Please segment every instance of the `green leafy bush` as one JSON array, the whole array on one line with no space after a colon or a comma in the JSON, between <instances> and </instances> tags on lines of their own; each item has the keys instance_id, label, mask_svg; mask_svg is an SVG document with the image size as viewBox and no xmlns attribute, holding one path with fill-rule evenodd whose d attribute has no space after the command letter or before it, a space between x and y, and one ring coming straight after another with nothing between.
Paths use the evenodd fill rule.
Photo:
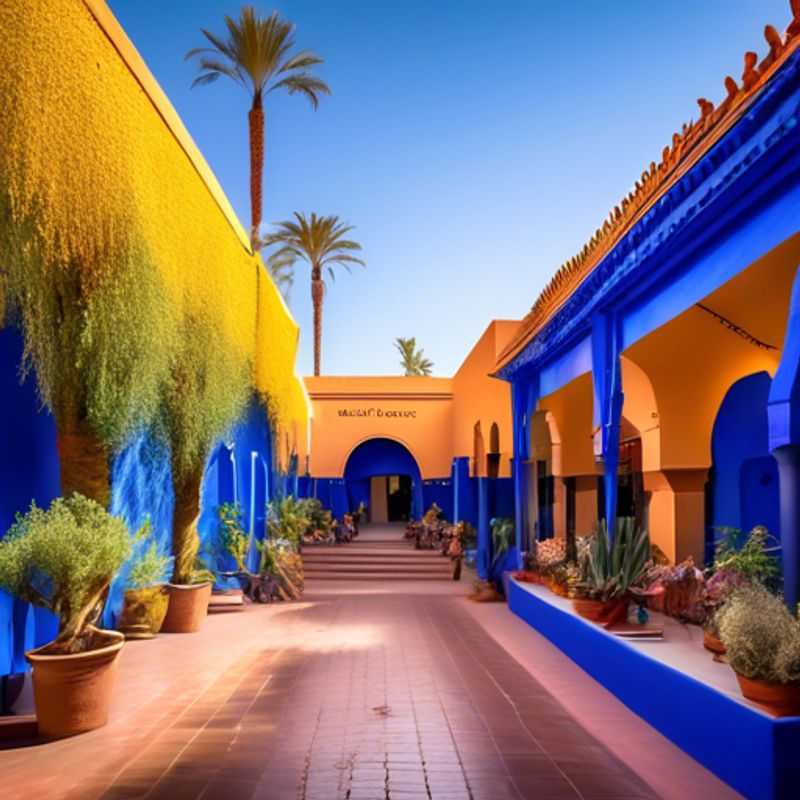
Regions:
<instances>
[{"instance_id":1,"label":"green leafy bush","mask_svg":"<svg viewBox=\"0 0 800 800\"><path fill-rule=\"evenodd\" d=\"M738 589L717 614L720 637L726 648L728 661L736 672L748 678L777 683L788 683L800 681L800 623L788 610L780 597L772 594L762 586L755 584Z\"/></svg>"},{"instance_id":2,"label":"green leafy bush","mask_svg":"<svg viewBox=\"0 0 800 800\"><path fill-rule=\"evenodd\" d=\"M240 571L244 571L246 567L246 561L249 544L249 538L242 525L242 514L240 506L236 503L224 503L218 509L220 540L221 545L228 554L233 557Z\"/></svg>"},{"instance_id":3,"label":"green leafy bush","mask_svg":"<svg viewBox=\"0 0 800 800\"><path fill-rule=\"evenodd\" d=\"M171 572L173 559L162 550L157 541L151 539L152 535L152 527L148 516L133 538L133 552L126 582L126 588L135 590L148 588L162 584L168 581Z\"/></svg>"},{"instance_id":4,"label":"green leafy bush","mask_svg":"<svg viewBox=\"0 0 800 800\"><path fill-rule=\"evenodd\" d=\"M308 530L321 516L315 505L310 504L307 500L299 501L289 494L281 500L269 503L267 507L267 515L268 535L271 540L287 540L296 549L302 537ZM309 515L309 511L314 513L314 521ZM328 514L328 526L330 515Z\"/></svg>"},{"instance_id":5,"label":"green leafy bush","mask_svg":"<svg viewBox=\"0 0 800 800\"><path fill-rule=\"evenodd\" d=\"M767 584L775 578L780 572L777 560L768 551L769 542L773 538L765 527L760 525L755 527L747 534L739 529L725 526L717 528L721 535L715 546L714 571L736 572L748 582Z\"/></svg>"},{"instance_id":6,"label":"green leafy bush","mask_svg":"<svg viewBox=\"0 0 800 800\"><path fill-rule=\"evenodd\" d=\"M96 611L105 598L111 579L131 553L130 535L122 519L112 516L99 504L80 495L74 494L67 498L57 498L46 511L33 503L26 515L18 515L16 521L0 544L0 587L30 603L52 611L59 618L59 633L52 646L52 652L65 653L81 652L91 647L91 626Z\"/></svg>"},{"instance_id":7,"label":"green leafy bush","mask_svg":"<svg viewBox=\"0 0 800 800\"><path fill-rule=\"evenodd\" d=\"M163 552L157 541L151 540L152 530L149 517L137 533L134 539L132 563L127 578L127 588L136 590L148 588L162 584L168 581L172 568L173 561L172 557Z\"/></svg>"},{"instance_id":8,"label":"green leafy bush","mask_svg":"<svg viewBox=\"0 0 800 800\"><path fill-rule=\"evenodd\" d=\"M315 498L306 498L298 501L299 509L299 513L308 520L304 533L308 533L320 530L326 533L330 530L333 521L331 512L325 509L320 501Z\"/></svg>"}]
</instances>

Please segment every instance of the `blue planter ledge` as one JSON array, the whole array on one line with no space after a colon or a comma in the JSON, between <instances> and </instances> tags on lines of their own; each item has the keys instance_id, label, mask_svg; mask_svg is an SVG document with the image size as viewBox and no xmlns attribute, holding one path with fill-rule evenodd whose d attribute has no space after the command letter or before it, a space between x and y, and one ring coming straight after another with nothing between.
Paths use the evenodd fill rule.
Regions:
<instances>
[{"instance_id":1,"label":"blue planter ledge","mask_svg":"<svg viewBox=\"0 0 800 800\"><path fill-rule=\"evenodd\" d=\"M800 795L800 717L774 718L737 695L735 679L729 667L712 662L710 653L700 651L702 634L697 630L664 617L665 641L628 643L573 613L569 601L556 597L543 588L509 580L508 602L510 610L542 634L639 716L749 800L796 800ZM685 671L677 666L683 658L688 666Z\"/></svg>"}]
</instances>

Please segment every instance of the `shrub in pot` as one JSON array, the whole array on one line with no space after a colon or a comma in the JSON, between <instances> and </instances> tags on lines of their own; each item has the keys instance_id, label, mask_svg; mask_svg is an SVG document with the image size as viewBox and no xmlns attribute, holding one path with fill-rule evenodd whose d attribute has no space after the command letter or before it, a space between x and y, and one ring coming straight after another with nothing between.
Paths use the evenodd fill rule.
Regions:
<instances>
[{"instance_id":1,"label":"shrub in pot","mask_svg":"<svg viewBox=\"0 0 800 800\"><path fill-rule=\"evenodd\" d=\"M581 578L575 587L574 607L577 612L588 619L610 625L625 619L631 591L642 581L650 562L650 549L649 536L646 528L636 532L634 518L619 518L613 542L609 545L605 522L601 522L581 562Z\"/></svg>"},{"instance_id":2,"label":"shrub in pot","mask_svg":"<svg viewBox=\"0 0 800 800\"><path fill-rule=\"evenodd\" d=\"M705 613L704 630L704 646L710 651L720 655L725 654L725 647L719 637L718 621L719 613L731 596L739 589L747 585L770 585L780 572L776 559L767 551L771 537L765 526L755 526L748 535L738 529L730 527L717 528L721 534L715 546L715 556L711 574L705 582L705 596L703 605Z\"/></svg>"},{"instance_id":3,"label":"shrub in pot","mask_svg":"<svg viewBox=\"0 0 800 800\"><path fill-rule=\"evenodd\" d=\"M33 504L25 515L20 515L0 545L0 586L23 600L51 611L58 617L58 634L56 640L25 654L33 669L33 684L39 732L44 737L63 737L96 728L106 724L117 656L124 642L124 636L120 632L100 630L93 624L101 612L112 578L130 554L130 537L125 523L119 518L111 516L101 505L77 493L54 501L46 511Z\"/></svg>"},{"instance_id":4,"label":"shrub in pot","mask_svg":"<svg viewBox=\"0 0 800 800\"><path fill-rule=\"evenodd\" d=\"M737 590L717 615L721 640L725 645L728 662L735 672L743 695L778 716L800 715L800 623L788 610L780 597L774 595L756 583Z\"/></svg>"},{"instance_id":5,"label":"shrub in pot","mask_svg":"<svg viewBox=\"0 0 800 800\"><path fill-rule=\"evenodd\" d=\"M198 561L200 542L197 527L200 511L200 494L205 466L214 444L223 437L242 414L251 396L251 366L218 332L224 328L224 320L214 318L219 309L209 308L201 312L188 311L182 321L181 348L173 362L163 395L158 430L169 447L175 500L172 531L172 553L174 557L172 580L167 587L170 600L162 632L187 633L197 631L205 619L215 576Z\"/></svg>"},{"instance_id":6,"label":"shrub in pot","mask_svg":"<svg viewBox=\"0 0 800 800\"><path fill-rule=\"evenodd\" d=\"M150 538L151 528L148 520L137 535L134 545L135 550L132 564L127 577L123 608L117 626L127 639L149 639L159 633L167 612L169 598L165 585L171 572L173 559L161 551L156 541Z\"/></svg>"},{"instance_id":7,"label":"shrub in pot","mask_svg":"<svg viewBox=\"0 0 800 800\"><path fill-rule=\"evenodd\" d=\"M248 570L247 559L250 548L250 539L242 524L242 512L238 503L222 503L217 510L218 524L218 541L217 556L221 556L226 568L232 558L236 569L222 571L217 574L223 579L236 579L240 588L219 588L213 590L211 606L216 610L234 611L243 610L245 596L252 597L254 581L258 578Z\"/></svg>"}]
</instances>

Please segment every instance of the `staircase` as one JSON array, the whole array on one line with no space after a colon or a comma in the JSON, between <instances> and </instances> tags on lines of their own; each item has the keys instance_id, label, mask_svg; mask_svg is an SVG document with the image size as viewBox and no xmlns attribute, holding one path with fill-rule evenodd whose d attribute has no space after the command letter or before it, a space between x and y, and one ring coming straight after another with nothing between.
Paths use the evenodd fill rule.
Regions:
<instances>
[{"instance_id":1,"label":"staircase","mask_svg":"<svg viewBox=\"0 0 800 800\"><path fill-rule=\"evenodd\" d=\"M450 559L444 557L437 551L414 550L413 544L403 537L404 526L375 525L363 527L359 536L352 543L337 545L305 545L302 552L305 580L344 581L439 581L452 579L452 565Z\"/></svg>"}]
</instances>

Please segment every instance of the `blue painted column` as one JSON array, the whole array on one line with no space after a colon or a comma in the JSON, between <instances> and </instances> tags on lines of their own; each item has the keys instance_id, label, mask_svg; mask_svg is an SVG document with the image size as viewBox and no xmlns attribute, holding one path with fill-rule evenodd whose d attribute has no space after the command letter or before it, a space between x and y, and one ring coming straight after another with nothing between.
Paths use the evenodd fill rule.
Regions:
<instances>
[{"instance_id":1,"label":"blue painted column","mask_svg":"<svg viewBox=\"0 0 800 800\"><path fill-rule=\"evenodd\" d=\"M458 459L454 457L452 468L453 503L453 521L456 525L459 520L459 486L460 482L459 480Z\"/></svg>"},{"instance_id":2,"label":"blue painted column","mask_svg":"<svg viewBox=\"0 0 800 800\"><path fill-rule=\"evenodd\" d=\"M769 447L777 461L779 474L781 540L784 584L784 597L788 608L794 613L800 600L800 269L795 276L781 361L770 388L768 407Z\"/></svg>"},{"instance_id":3,"label":"blue painted column","mask_svg":"<svg viewBox=\"0 0 800 800\"><path fill-rule=\"evenodd\" d=\"M518 569L522 567L522 552L528 547L533 550L536 541L528 541L529 522L528 515L528 478L527 461L529 457L529 444L531 420L539 398L539 383L538 374L526 378L515 380L512 386L512 416L514 440L513 473L514 484L516 555Z\"/></svg>"},{"instance_id":4,"label":"blue painted column","mask_svg":"<svg viewBox=\"0 0 800 800\"><path fill-rule=\"evenodd\" d=\"M594 391L594 423L601 435L595 445L595 455L602 457L604 476L604 514L609 540L613 539L616 523L620 427L621 415L624 399L622 388L620 356L621 348L621 328L617 315L604 313L595 315L592 321L592 368Z\"/></svg>"},{"instance_id":5,"label":"blue painted column","mask_svg":"<svg viewBox=\"0 0 800 800\"><path fill-rule=\"evenodd\" d=\"M417 520L421 519L425 512L424 505L423 486L421 476L418 476L413 479L412 488L412 502L411 517L413 520Z\"/></svg>"},{"instance_id":6,"label":"blue painted column","mask_svg":"<svg viewBox=\"0 0 800 800\"><path fill-rule=\"evenodd\" d=\"M492 554L489 518L488 485L488 477L477 477L478 491L478 515L477 538L477 561L476 565L478 576L483 580L488 580Z\"/></svg>"},{"instance_id":7,"label":"blue painted column","mask_svg":"<svg viewBox=\"0 0 800 800\"><path fill-rule=\"evenodd\" d=\"M780 508L781 537L784 584L784 596L787 607L795 612L800 602L800 536L798 531L800 520L800 445L785 445L774 450L773 454L778 464L779 474Z\"/></svg>"}]
</instances>

